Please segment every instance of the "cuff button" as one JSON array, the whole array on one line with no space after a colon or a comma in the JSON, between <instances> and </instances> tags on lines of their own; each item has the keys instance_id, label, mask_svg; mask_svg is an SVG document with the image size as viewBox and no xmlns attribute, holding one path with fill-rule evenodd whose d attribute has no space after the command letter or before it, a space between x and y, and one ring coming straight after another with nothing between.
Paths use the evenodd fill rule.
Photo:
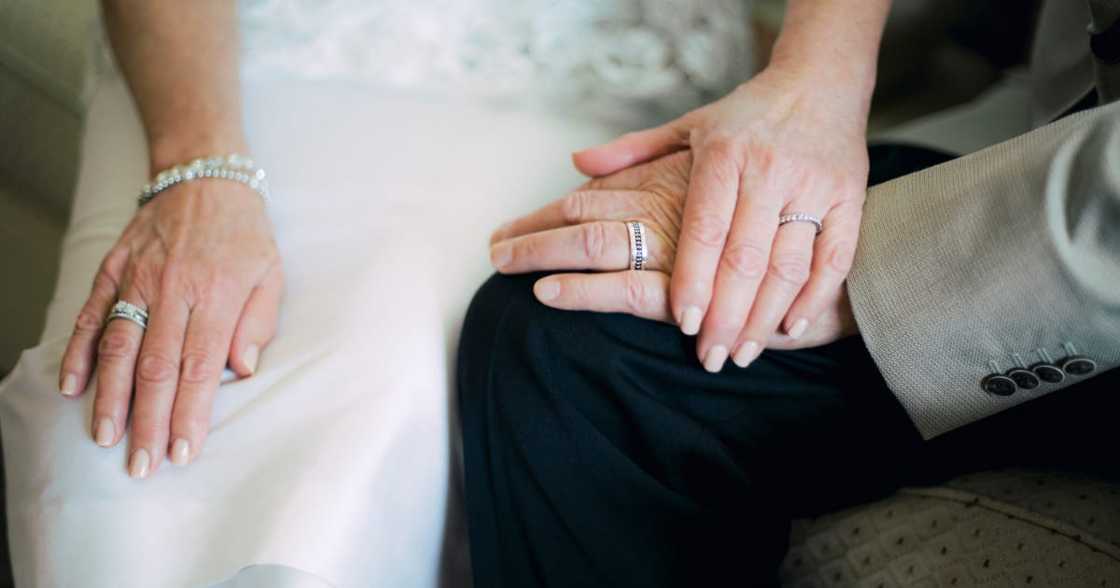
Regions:
<instances>
[{"instance_id":1,"label":"cuff button","mask_svg":"<svg viewBox=\"0 0 1120 588\"><path fill-rule=\"evenodd\" d=\"M984 391L994 395L1003 396L1011 396L1017 389L1017 383L1010 377L997 373L986 376L981 382L981 387Z\"/></svg>"},{"instance_id":2,"label":"cuff button","mask_svg":"<svg viewBox=\"0 0 1120 588\"><path fill-rule=\"evenodd\" d=\"M1095 371L1097 366L1095 361L1082 356L1072 356L1063 360L1061 366L1063 371L1068 374L1074 376L1083 376Z\"/></svg>"},{"instance_id":3,"label":"cuff button","mask_svg":"<svg viewBox=\"0 0 1120 588\"><path fill-rule=\"evenodd\" d=\"M1053 384L1060 383L1065 379L1066 375L1062 369L1048 362L1040 362L1031 366L1031 369L1038 377L1041 381Z\"/></svg>"},{"instance_id":4,"label":"cuff button","mask_svg":"<svg viewBox=\"0 0 1120 588\"><path fill-rule=\"evenodd\" d=\"M1009 370L1006 374L1007 377L1011 378L1018 387L1024 390L1032 390L1036 388L1040 385L1040 378L1033 372L1022 367Z\"/></svg>"}]
</instances>

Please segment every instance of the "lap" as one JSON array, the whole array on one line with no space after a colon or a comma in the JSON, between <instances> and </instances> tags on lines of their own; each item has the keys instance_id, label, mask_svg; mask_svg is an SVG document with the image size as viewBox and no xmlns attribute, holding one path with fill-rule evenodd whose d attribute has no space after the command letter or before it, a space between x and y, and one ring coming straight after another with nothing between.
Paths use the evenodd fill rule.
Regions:
<instances>
[{"instance_id":1,"label":"lap","mask_svg":"<svg viewBox=\"0 0 1120 588\"><path fill-rule=\"evenodd\" d=\"M118 81L101 83L90 108L79 180L56 292L40 346L26 352L0 392L13 554L19 578L53 577L59 585L128 585L120 570L132 570L133 585L196 585L217 581L252 563L277 563L304 570L343 585L435 585L449 505L450 409L448 368L461 317L472 291L487 273L486 234L506 216L534 208L580 181L565 163L570 149L608 137L614 130L564 117L503 114L475 107L430 103L405 96L374 96L357 87L331 89L323 85L262 86L246 88L247 122L255 156L272 175L273 199L270 210L287 277L277 337L264 352L255 377L223 385L216 398L209 438L200 458L188 468L165 467L149 480L134 483L124 474L125 444L106 450L93 445L88 426L93 389L74 402L57 394L58 363L75 315L88 292L94 270L134 211L134 192L147 176L144 137L126 88ZM511 148L518 150L518 165L508 165Z\"/></svg>"}]
</instances>

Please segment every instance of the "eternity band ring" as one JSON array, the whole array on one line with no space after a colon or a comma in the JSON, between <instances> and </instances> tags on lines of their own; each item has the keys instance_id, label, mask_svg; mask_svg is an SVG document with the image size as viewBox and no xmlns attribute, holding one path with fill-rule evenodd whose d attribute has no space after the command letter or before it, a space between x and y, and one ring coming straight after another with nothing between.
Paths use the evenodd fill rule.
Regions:
<instances>
[{"instance_id":1,"label":"eternity band ring","mask_svg":"<svg viewBox=\"0 0 1120 588\"><path fill-rule=\"evenodd\" d=\"M106 324L115 319L123 319L131 321L146 330L149 316L147 311L135 305L123 300L118 300L110 312L106 320Z\"/></svg>"},{"instance_id":2,"label":"eternity band ring","mask_svg":"<svg viewBox=\"0 0 1120 588\"><path fill-rule=\"evenodd\" d=\"M814 224L816 230L816 234L820 234L822 230L822 222L819 217L803 212L794 212L780 215L778 223L779 227L786 224L796 222L802 222Z\"/></svg>"},{"instance_id":3,"label":"eternity band ring","mask_svg":"<svg viewBox=\"0 0 1120 588\"><path fill-rule=\"evenodd\" d=\"M630 261L628 269L637 270L643 270L648 259L646 231L645 226L639 221L632 220L625 223L627 227L628 231L630 250Z\"/></svg>"}]
</instances>

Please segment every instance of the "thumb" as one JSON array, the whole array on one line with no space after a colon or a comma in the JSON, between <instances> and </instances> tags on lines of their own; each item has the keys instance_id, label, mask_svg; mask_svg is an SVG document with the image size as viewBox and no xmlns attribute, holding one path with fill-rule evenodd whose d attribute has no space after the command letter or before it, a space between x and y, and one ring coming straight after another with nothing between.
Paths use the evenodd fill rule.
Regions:
<instances>
[{"instance_id":1,"label":"thumb","mask_svg":"<svg viewBox=\"0 0 1120 588\"><path fill-rule=\"evenodd\" d=\"M679 119L664 125L646 130L628 133L608 143L579 151L573 154L573 163L580 172L591 177L608 175L637 164L651 160L688 147L688 129Z\"/></svg>"},{"instance_id":2,"label":"thumb","mask_svg":"<svg viewBox=\"0 0 1120 588\"><path fill-rule=\"evenodd\" d=\"M231 344L229 364L233 371L240 377L250 377L256 370L261 350L269 343L275 333L279 310L282 288L282 272L278 264L268 274L263 282L252 291L243 310Z\"/></svg>"}]
</instances>

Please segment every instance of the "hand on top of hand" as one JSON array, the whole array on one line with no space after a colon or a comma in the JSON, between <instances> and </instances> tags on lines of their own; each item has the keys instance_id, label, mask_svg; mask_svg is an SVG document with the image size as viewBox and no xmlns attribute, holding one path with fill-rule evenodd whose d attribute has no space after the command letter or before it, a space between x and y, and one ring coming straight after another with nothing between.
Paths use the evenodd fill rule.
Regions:
<instances>
[{"instance_id":1,"label":"hand on top of hand","mask_svg":"<svg viewBox=\"0 0 1120 588\"><path fill-rule=\"evenodd\" d=\"M747 365L760 353L770 334L780 329L793 338L800 338L822 314L845 279L854 255L865 193L868 166L865 142L866 113L857 94L832 91L807 76L779 68L767 69L724 98L658 128L627 135L607 145L578 153L575 161L582 171L596 176L688 146L694 157L670 291L671 315L685 334L698 334L697 355L708 369L718 369L729 356L739 365ZM823 231L817 236L813 224L797 222L777 227L780 214L803 212L822 219Z\"/></svg>"},{"instance_id":2,"label":"hand on top of hand","mask_svg":"<svg viewBox=\"0 0 1120 588\"><path fill-rule=\"evenodd\" d=\"M212 401L227 362L240 377L253 374L261 351L274 335L282 287L281 265L262 199L251 188L228 181L198 181L174 185L139 210L99 267L90 296L80 312L62 362L59 387L66 396L77 396L85 390L97 363L97 389L91 426L96 444L107 447L118 444L130 420L128 471L132 477L145 478L159 466L165 454L182 466L199 454L208 432ZM117 300L126 301L150 312L147 331L129 320L104 321Z\"/></svg>"},{"instance_id":3,"label":"hand on top of hand","mask_svg":"<svg viewBox=\"0 0 1120 588\"><path fill-rule=\"evenodd\" d=\"M681 151L604 177L592 179L578 189L532 213L508 223L492 235L491 261L501 273L592 270L597 273L559 273L538 280L533 290L540 302L559 309L626 313L653 320L673 322L669 293L693 155L690 151ZM817 318L797 340L774 330L763 341L768 348L791 349L822 345L857 332L843 284L828 293ZM644 271L630 271L629 219L645 224L648 256Z\"/></svg>"}]
</instances>

